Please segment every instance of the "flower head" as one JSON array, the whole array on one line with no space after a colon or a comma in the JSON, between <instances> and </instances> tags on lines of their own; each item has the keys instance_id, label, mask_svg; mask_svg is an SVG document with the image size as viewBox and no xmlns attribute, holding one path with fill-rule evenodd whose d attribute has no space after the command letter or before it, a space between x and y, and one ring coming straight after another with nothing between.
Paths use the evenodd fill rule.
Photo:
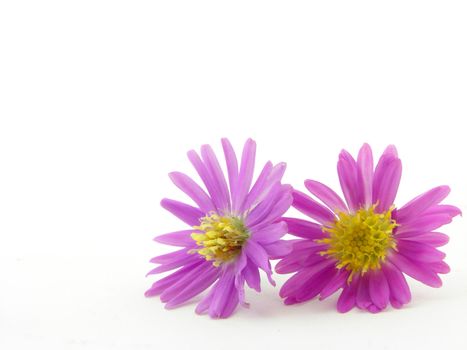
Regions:
<instances>
[{"instance_id":1,"label":"flower head","mask_svg":"<svg viewBox=\"0 0 467 350\"><path fill-rule=\"evenodd\" d=\"M448 238L445 234L433 231L450 222L461 212L458 208L440 203L449 193L450 189L446 186L437 187L415 198L399 209L394 204L400 180L402 167L394 146L390 146L385 150L374 170L371 148L366 143L361 149L356 160L345 150L340 153L337 168L345 202L330 188L318 181L306 180L304 185L321 203L301 192L293 190L293 207L311 218L313 222L295 218L284 218L288 225L290 234L300 237L293 244L292 251L276 265L277 273L296 273L281 287L280 294L288 305L306 301L318 296L322 300L342 289L337 305L338 312L347 312L355 306L373 312L378 312L386 308L389 303L397 309L410 301L411 295L404 273L431 287L440 287L442 283L438 275L449 272L449 266L443 261L445 254L436 248L447 243Z\"/></svg>"},{"instance_id":2,"label":"flower head","mask_svg":"<svg viewBox=\"0 0 467 350\"><path fill-rule=\"evenodd\" d=\"M285 163L280 163L274 166L268 161L253 185L256 144L250 138L245 144L239 168L235 153L228 139L222 139L228 177L228 185L212 148L205 144L201 149L201 157L194 151L188 152L188 157L204 184L206 190L202 188L186 175L178 172L171 173L170 177L174 184L193 200L196 206L169 199L163 199L160 204L190 227L184 230L162 235L155 238L157 242L182 247L180 250L152 258L152 262L160 265L150 271L149 275L178 270L155 282L145 295L149 297L159 295L162 302L166 303L166 308L174 308L210 288L196 308L196 313L207 313L214 318L224 318L230 316L240 302L245 307L244 284L260 292L260 281L259 268L266 273L271 284L273 284L270 259L279 258L291 251L291 245L280 238L287 233L287 225L280 218L288 209L293 201L291 186L280 184L285 170Z\"/></svg>"}]
</instances>

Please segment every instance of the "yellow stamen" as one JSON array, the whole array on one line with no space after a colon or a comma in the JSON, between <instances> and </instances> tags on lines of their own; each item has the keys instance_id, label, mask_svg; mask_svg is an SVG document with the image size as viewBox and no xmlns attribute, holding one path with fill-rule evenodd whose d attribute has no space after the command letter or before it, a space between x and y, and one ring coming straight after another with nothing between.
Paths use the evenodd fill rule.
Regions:
<instances>
[{"instance_id":1,"label":"yellow stamen","mask_svg":"<svg viewBox=\"0 0 467 350\"><path fill-rule=\"evenodd\" d=\"M249 234L242 220L238 217L226 216L221 216L214 213L200 219L200 226L194 226L194 230L204 231L204 233L192 233L191 236L201 248L192 250L191 252L196 252L204 256L206 260L213 260L213 265L217 267L224 262L232 260L241 252L241 248L248 238Z\"/></svg>"},{"instance_id":2,"label":"yellow stamen","mask_svg":"<svg viewBox=\"0 0 467 350\"><path fill-rule=\"evenodd\" d=\"M328 245L329 249L321 253L321 255L328 255L338 260L337 269L345 268L351 271L348 281L349 283L354 275L358 273L363 274L372 269L376 270L381 268L381 262L385 261L387 253L390 248L396 249L396 242L393 237L393 231L397 224L391 215L394 208L382 213L375 213L376 204L368 209L361 209L352 214L342 212L338 214L338 218L334 223L327 227L323 227L323 231L329 233L329 237L316 241Z\"/></svg>"}]
</instances>

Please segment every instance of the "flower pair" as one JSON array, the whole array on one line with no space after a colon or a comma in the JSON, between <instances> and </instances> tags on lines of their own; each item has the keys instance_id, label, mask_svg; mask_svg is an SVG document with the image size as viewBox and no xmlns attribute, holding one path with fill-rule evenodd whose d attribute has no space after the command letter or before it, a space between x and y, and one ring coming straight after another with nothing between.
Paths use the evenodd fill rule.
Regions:
<instances>
[{"instance_id":1,"label":"flower pair","mask_svg":"<svg viewBox=\"0 0 467 350\"><path fill-rule=\"evenodd\" d=\"M194 151L188 152L188 157L204 184L205 190L184 173L174 172L169 175L174 184L192 199L196 206L164 198L160 204L191 228L155 237L156 242L181 247L177 251L152 258L151 262L159 265L148 273L151 275L176 270L153 284L146 293L147 297L159 295L166 308L177 307L210 288L195 308L197 313L207 313L214 318L224 318L230 316L239 304L246 306L244 284L260 292L260 269L265 272L270 283L274 285L270 260L281 259L276 267L276 273L295 273L281 288L280 295L286 304L300 303L318 296L323 299L342 289L337 305L338 311L345 312L355 307L373 312L382 311L389 303L397 309L410 301L411 295L404 273L432 287L441 287L440 274L449 272L449 267L443 260L446 255L436 248L448 242L446 234L433 231L450 222L461 211L454 206L439 204L449 194L449 186L437 187L415 198L401 208L395 208L394 203L401 176L401 162L393 145L387 148L374 168L371 148L366 144L361 148L356 161L346 150L340 153L337 169L345 201L325 184L307 179L304 186L319 201L281 182L286 167L284 163L266 163L255 181L253 181L256 145L252 139L246 141L240 161L228 139L221 139L229 179L226 179L212 148L207 145L202 146L200 156ZM313 220L283 217L291 205ZM293 240L281 240L288 233L298 238Z\"/></svg>"}]
</instances>

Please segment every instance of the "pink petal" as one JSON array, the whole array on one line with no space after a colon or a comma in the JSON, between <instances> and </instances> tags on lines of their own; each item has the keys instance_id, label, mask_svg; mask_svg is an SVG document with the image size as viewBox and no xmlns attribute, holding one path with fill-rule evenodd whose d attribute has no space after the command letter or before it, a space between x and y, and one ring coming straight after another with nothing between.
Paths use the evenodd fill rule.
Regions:
<instances>
[{"instance_id":1,"label":"pink petal","mask_svg":"<svg viewBox=\"0 0 467 350\"><path fill-rule=\"evenodd\" d=\"M410 232L408 233L403 233L397 236L398 241L403 240L413 241L422 243L437 247L443 246L449 242L449 237L445 234L437 232L432 232L418 233Z\"/></svg>"},{"instance_id":2,"label":"pink petal","mask_svg":"<svg viewBox=\"0 0 467 350\"><path fill-rule=\"evenodd\" d=\"M168 245L186 247L190 246L195 245L195 241L191 238L191 234L199 231L193 230L186 230L178 231L161 235L154 238L154 241L164 244Z\"/></svg>"},{"instance_id":3,"label":"pink petal","mask_svg":"<svg viewBox=\"0 0 467 350\"><path fill-rule=\"evenodd\" d=\"M281 238L287 233L287 224L282 221L280 222L271 224L263 228L258 231L251 232L252 237L255 241L267 244L268 243L272 243L279 240Z\"/></svg>"},{"instance_id":4,"label":"pink petal","mask_svg":"<svg viewBox=\"0 0 467 350\"><path fill-rule=\"evenodd\" d=\"M344 212L348 212L348 209L346 205L343 201L332 189L325 185L317 181L311 180L305 180L305 187L315 196L319 199L330 209L335 212L337 211Z\"/></svg>"},{"instance_id":5,"label":"pink petal","mask_svg":"<svg viewBox=\"0 0 467 350\"><path fill-rule=\"evenodd\" d=\"M446 254L429 245L413 241L402 240L398 242L397 248L399 253L403 255L412 260L422 262L424 263L435 262L445 259Z\"/></svg>"},{"instance_id":6,"label":"pink petal","mask_svg":"<svg viewBox=\"0 0 467 350\"><path fill-rule=\"evenodd\" d=\"M344 285L344 289L339 297L337 304L337 308L338 312L344 313L350 311L354 307L356 302L356 298L359 282L359 275L353 276L352 283Z\"/></svg>"},{"instance_id":7,"label":"pink petal","mask_svg":"<svg viewBox=\"0 0 467 350\"><path fill-rule=\"evenodd\" d=\"M222 138L221 141L225 157L228 174L230 190L230 194L236 192L236 187L238 179L238 164L236 155L234 150L230 142L227 138Z\"/></svg>"},{"instance_id":8,"label":"pink petal","mask_svg":"<svg viewBox=\"0 0 467 350\"><path fill-rule=\"evenodd\" d=\"M245 280L250 288L254 289L258 292L260 292L261 291L260 278L258 267L249 259L247 259L247 264L243 270L243 274L245 278Z\"/></svg>"},{"instance_id":9,"label":"pink petal","mask_svg":"<svg viewBox=\"0 0 467 350\"><path fill-rule=\"evenodd\" d=\"M359 152L357 160L358 172L358 180L359 186L363 191L363 202L367 208L372 205L373 170L373 160L372 151L369 145L365 143L361 148Z\"/></svg>"},{"instance_id":10,"label":"pink petal","mask_svg":"<svg viewBox=\"0 0 467 350\"><path fill-rule=\"evenodd\" d=\"M357 165L353 157L346 151L342 150L339 156L339 160L337 165L337 169L340 183L344 196L347 202L349 208L351 212L355 212L361 207L362 201L362 189L359 188L358 177L358 170Z\"/></svg>"},{"instance_id":11,"label":"pink petal","mask_svg":"<svg viewBox=\"0 0 467 350\"><path fill-rule=\"evenodd\" d=\"M344 286L351 272L345 269L341 269L337 270L336 268L336 272L332 279L330 279L328 283L324 286L320 294L320 300L323 300L335 293L336 291Z\"/></svg>"},{"instance_id":12,"label":"pink petal","mask_svg":"<svg viewBox=\"0 0 467 350\"><path fill-rule=\"evenodd\" d=\"M170 199L164 198L161 202L162 207L170 212L175 216L187 224L191 226L195 226L199 225L200 221L199 219L206 215L199 209L184 203Z\"/></svg>"},{"instance_id":13,"label":"pink petal","mask_svg":"<svg viewBox=\"0 0 467 350\"><path fill-rule=\"evenodd\" d=\"M401 306L410 302L411 298L411 294L410 289L404 276L399 269L390 262L386 261L382 267L388 283L391 295L391 299L393 299L400 303L400 307ZM393 306L394 304L391 302Z\"/></svg>"},{"instance_id":14,"label":"pink petal","mask_svg":"<svg viewBox=\"0 0 467 350\"><path fill-rule=\"evenodd\" d=\"M293 235L299 237L310 239L322 239L325 235L322 230L322 226L318 224L309 221L296 218L289 218L283 217L282 220L287 223L288 229L288 233Z\"/></svg>"},{"instance_id":15,"label":"pink petal","mask_svg":"<svg viewBox=\"0 0 467 350\"><path fill-rule=\"evenodd\" d=\"M263 270L267 275L269 281L273 286L275 283L272 279L272 275L271 266L269 261L269 257L266 251L257 243L252 240L248 240L244 247L245 252L250 260L257 266Z\"/></svg>"},{"instance_id":16,"label":"pink petal","mask_svg":"<svg viewBox=\"0 0 467 350\"><path fill-rule=\"evenodd\" d=\"M245 144L243 150L241 164L236 186L235 185L236 191L232 193L233 205L233 210L235 213L239 213L243 212L243 204L250 188L252 181L254 169L255 161L256 148L256 144L252 139L248 139Z\"/></svg>"},{"instance_id":17,"label":"pink petal","mask_svg":"<svg viewBox=\"0 0 467 350\"><path fill-rule=\"evenodd\" d=\"M168 175L174 184L191 198L199 207L204 213L208 213L211 211L215 211L215 207L210 198L199 185L196 184L191 178L184 174L180 172L173 172Z\"/></svg>"},{"instance_id":18,"label":"pink petal","mask_svg":"<svg viewBox=\"0 0 467 350\"><path fill-rule=\"evenodd\" d=\"M270 187L268 189L267 186L268 180L272 170L273 166L271 162L267 162L263 168L261 172L251 190L248 194L245 201L243 206L246 211L254 207L259 203L260 199L263 199Z\"/></svg>"},{"instance_id":19,"label":"pink petal","mask_svg":"<svg viewBox=\"0 0 467 350\"><path fill-rule=\"evenodd\" d=\"M452 222L452 217L447 214L434 214L430 215L424 215L416 218L408 223L402 224L397 228L396 235L401 233L414 232L429 232L449 223Z\"/></svg>"},{"instance_id":20,"label":"pink petal","mask_svg":"<svg viewBox=\"0 0 467 350\"><path fill-rule=\"evenodd\" d=\"M438 275L432 271L428 269L424 268L425 264L419 262L415 262L400 254L392 254L388 256L388 260L392 263L403 272L415 279L429 286L438 288L442 286L442 282Z\"/></svg>"},{"instance_id":21,"label":"pink petal","mask_svg":"<svg viewBox=\"0 0 467 350\"><path fill-rule=\"evenodd\" d=\"M325 224L333 223L336 218L334 214L328 209L312 199L312 198L301 192L296 190L292 191L293 199L293 207L308 216L320 223Z\"/></svg>"},{"instance_id":22,"label":"pink petal","mask_svg":"<svg viewBox=\"0 0 467 350\"><path fill-rule=\"evenodd\" d=\"M449 195L450 189L448 186L440 186L432 189L428 191L423 194L418 196L410 201L402 207L397 211L397 217L398 221L403 222L408 221L412 218L416 217L431 207L439 203Z\"/></svg>"},{"instance_id":23,"label":"pink petal","mask_svg":"<svg viewBox=\"0 0 467 350\"><path fill-rule=\"evenodd\" d=\"M375 171L373 186L373 202L378 204L377 208L379 212L387 211L393 205L400 182L402 171L402 165L400 159L384 159L382 157Z\"/></svg>"},{"instance_id":24,"label":"pink petal","mask_svg":"<svg viewBox=\"0 0 467 350\"><path fill-rule=\"evenodd\" d=\"M389 289L388 282L383 272L384 271L371 271L369 275L369 291L372 302L381 310L385 309L389 301L389 296L390 292Z\"/></svg>"},{"instance_id":25,"label":"pink petal","mask_svg":"<svg viewBox=\"0 0 467 350\"><path fill-rule=\"evenodd\" d=\"M290 241L279 240L272 243L267 244L263 245L263 247L271 259L277 259L282 258L288 254L292 251L292 245Z\"/></svg>"}]
</instances>

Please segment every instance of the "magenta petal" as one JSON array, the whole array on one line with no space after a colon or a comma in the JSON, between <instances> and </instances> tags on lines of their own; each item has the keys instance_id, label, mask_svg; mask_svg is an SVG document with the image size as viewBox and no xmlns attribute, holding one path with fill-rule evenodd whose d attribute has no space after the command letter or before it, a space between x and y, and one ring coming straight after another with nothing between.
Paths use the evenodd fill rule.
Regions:
<instances>
[{"instance_id":1,"label":"magenta petal","mask_svg":"<svg viewBox=\"0 0 467 350\"><path fill-rule=\"evenodd\" d=\"M389 289L388 282L383 272L384 271L371 271L369 275L369 291L372 302L381 310L385 308L389 301L389 297L390 293Z\"/></svg>"},{"instance_id":2,"label":"magenta petal","mask_svg":"<svg viewBox=\"0 0 467 350\"><path fill-rule=\"evenodd\" d=\"M328 282L323 288L320 294L320 300L323 300L335 293L336 291L344 286L350 274L350 271L343 269L336 270L336 272L334 276Z\"/></svg>"},{"instance_id":3,"label":"magenta petal","mask_svg":"<svg viewBox=\"0 0 467 350\"><path fill-rule=\"evenodd\" d=\"M203 212L197 208L191 206L187 204L177 201L165 198L161 202L161 206L170 212L178 218L186 223L191 226L195 226L199 225L200 221L199 219L205 216Z\"/></svg>"},{"instance_id":4,"label":"magenta petal","mask_svg":"<svg viewBox=\"0 0 467 350\"><path fill-rule=\"evenodd\" d=\"M449 237L445 234L437 232L415 233L411 233L401 234L397 236L398 241L404 240L405 241L413 241L429 245L435 247L439 247L444 245L449 242Z\"/></svg>"},{"instance_id":5,"label":"magenta petal","mask_svg":"<svg viewBox=\"0 0 467 350\"><path fill-rule=\"evenodd\" d=\"M248 240L246 244L245 244L243 248L245 251L248 257L253 263L264 271L267 275L269 281L273 286L276 283L272 279L272 273L268 255L267 253L259 244L252 240Z\"/></svg>"},{"instance_id":6,"label":"magenta petal","mask_svg":"<svg viewBox=\"0 0 467 350\"><path fill-rule=\"evenodd\" d=\"M230 194L236 192L236 187L238 179L238 164L236 155L234 150L230 142L227 138L222 138L221 141L224 153L228 174L230 189Z\"/></svg>"},{"instance_id":7,"label":"magenta petal","mask_svg":"<svg viewBox=\"0 0 467 350\"><path fill-rule=\"evenodd\" d=\"M452 222L452 217L447 214L435 214L431 215L424 215L416 218L408 223L404 224L401 223L399 227L397 228L396 235L400 233L415 232L429 232L449 223Z\"/></svg>"},{"instance_id":8,"label":"magenta petal","mask_svg":"<svg viewBox=\"0 0 467 350\"><path fill-rule=\"evenodd\" d=\"M249 259L248 258L247 263L247 264L244 269L243 272L244 277L249 287L259 292L261 291L260 278L258 267Z\"/></svg>"},{"instance_id":9,"label":"magenta petal","mask_svg":"<svg viewBox=\"0 0 467 350\"><path fill-rule=\"evenodd\" d=\"M319 199L330 209L335 212L338 211L344 212L348 212L348 209L346 205L343 201L332 189L325 185L317 181L311 180L305 180L305 187L315 196Z\"/></svg>"},{"instance_id":10,"label":"magenta petal","mask_svg":"<svg viewBox=\"0 0 467 350\"><path fill-rule=\"evenodd\" d=\"M352 283L345 285L343 290L338 300L337 305L337 310L342 313L348 312L354 307L356 302L356 298L359 282L359 275L353 276Z\"/></svg>"},{"instance_id":11,"label":"magenta petal","mask_svg":"<svg viewBox=\"0 0 467 350\"><path fill-rule=\"evenodd\" d=\"M462 215L462 213L460 209L454 206L450 205L436 205L431 207L424 212L424 215L442 214L451 216L453 218L458 215Z\"/></svg>"},{"instance_id":12,"label":"magenta petal","mask_svg":"<svg viewBox=\"0 0 467 350\"><path fill-rule=\"evenodd\" d=\"M293 235L299 237L310 239L322 239L325 235L322 230L322 226L318 224L304 220L296 218L285 218L285 217L281 219L286 222L288 227L288 233Z\"/></svg>"},{"instance_id":13,"label":"magenta petal","mask_svg":"<svg viewBox=\"0 0 467 350\"><path fill-rule=\"evenodd\" d=\"M215 292L215 287L214 287L210 289L207 295L202 298L202 299L198 304L195 310L196 313L198 314L202 314L207 313L212 302L213 296Z\"/></svg>"},{"instance_id":14,"label":"magenta petal","mask_svg":"<svg viewBox=\"0 0 467 350\"><path fill-rule=\"evenodd\" d=\"M411 294L410 289L404 276L398 268L394 266L391 262L387 261L382 266L385 275L388 282L391 298L395 300L400 304L399 309L403 304L407 304L411 299ZM391 300L391 304L394 305L392 301Z\"/></svg>"},{"instance_id":15,"label":"magenta petal","mask_svg":"<svg viewBox=\"0 0 467 350\"><path fill-rule=\"evenodd\" d=\"M209 309L209 315L213 318L224 318L230 316L233 311L238 304L238 294L234 284L234 277L233 268L227 267L226 268L217 283L213 288L215 289Z\"/></svg>"},{"instance_id":16,"label":"magenta petal","mask_svg":"<svg viewBox=\"0 0 467 350\"><path fill-rule=\"evenodd\" d=\"M266 244L263 247L271 259L278 259L283 257L290 253L292 250L292 245L290 241L279 240L272 243Z\"/></svg>"},{"instance_id":17,"label":"magenta petal","mask_svg":"<svg viewBox=\"0 0 467 350\"><path fill-rule=\"evenodd\" d=\"M416 217L431 207L439 203L449 195L450 189L448 186L439 186L428 191L418 196L410 201L402 207L397 211L397 217L398 221L404 222Z\"/></svg>"},{"instance_id":18,"label":"magenta petal","mask_svg":"<svg viewBox=\"0 0 467 350\"><path fill-rule=\"evenodd\" d=\"M352 156L346 151L342 150L339 156L339 160L337 165L337 169L340 183L344 196L347 202L349 208L351 212L355 212L360 208L362 201L362 190L359 186L358 181L358 170L356 162Z\"/></svg>"},{"instance_id":19,"label":"magenta petal","mask_svg":"<svg viewBox=\"0 0 467 350\"><path fill-rule=\"evenodd\" d=\"M199 185L196 184L191 178L184 174L180 172L173 172L168 175L174 184L191 198L199 207L205 214L211 211L215 211L215 207L210 198Z\"/></svg>"},{"instance_id":20,"label":"magenta petal","mask_svg":"<svg viewBox=\"0 0 467 350\"><path fill-rule=\"evenodd\" d=\"M433 271L433 272L441 274L446 274L450 272L450 268L448 264L443 261L436 261L438 262L434 262L428 263L427 262L426 267Z\"/></svg>"},{"instance_id":21,"label":"magenta petal","mask_svg":"<svg viewBox=\"0 0 467 350\"><path fill-rule=\"evenodd\" d=\"M154 241L164 244L168 245L186 247L190 246L195 245L195 241L191 237L191 233L198 231L191 229L193 230L186 230L178 231L161 235L154 238Z\"/></svg>"},{"instance_id":22,"label":"magenta petal","mask_svg":"<svg viewBox=\"0 0 467 350\"><path fill-rule=\"evenodd\" d=\"M267 244L268 243L272 243L278 240L284 236L287 232L287 224L281 221L281 222L271 224L257 231L251 231L252 237L255 241Z\"/></svg>"},{"instance_id":23,"label":"magenta petal","mask_svg":"<svg viewBox=\"0 0 467 350\"><path fill-rule=\"evenodd\" d=\"M402 165L400 159L393 159L384 161L383 162L380 167L376 169L373 187L373 202L378 204L377 208L379 212L387 211L393 205L400 182L402 171Z\"/></svg>"},{"instance_id":24,"label":"magenta petal","mask_svg":"<svg viewBox=\"0 0 467 350\"><path fill-rule=\"evenodd\" d=\"M326 224L333 223L336 218L334 214L328 209L322 205L315 201L310 197L299 191L295 190L292 192L293 198L293 207L313 219L322 224Z\"/></svg>"},{"instance_id":25,"label":"magenta petal","mask_svg":"<svg viewBox=\"0 0 467 350\"><path fill-rule=\"evenodd\" d=\"M210 145L203 145L201 148L201 155L206 167L211 175L211 179L213 183L215 189L219 196L219 202L218 208L221 210L226 210L230 208L230 198L228 189L226 181L223 173L219 163Z\"/></svg>"},{"instance_id":26,"label":"magenta petal","mask_svg":"<svg viewBox=\"0 0 467 350\"><path fill-rule=\"evenodd\" d=\"M361 309L366 310L373 304L370 296L369 287L369 279L367 274L360 276L360 278L359 285L358 285L356 297L355 302L357 307Z\"/></svg>"},{"instance_id":27,"label":"magenta petal","mask_svg":"<svg viewBox=\"0 0 467 350\"><path fill-rule=\"evenodd\" d=\"M372 196L373 174L373 160L372 151L369 145L365 143L361 148L359 152L357 160L358 172L358 180L359 186L363 191L363 202L366 208L372 205Z\"/></svg>"},{"instance_id":28,"label":"magenta petal","mask_svg":"<svg viewBox=\"0 0 467 350\"><path fill-rule=\"evenodd\" d=\"M392 263L403 272L415 279L429 286L438 288L442 286L442 282L438 275L432 271L428 269L424 268L425 264L419 262L415 262L402 255L398 254L392 254L388 256L389 261Z\"/></svg>"},{"instance_id":29,"label":"magenta petal","mask_svg":"<svg viewBox=\"0 0 467 350\"><path fill-rule=\"evenodd\" d=\"M409 258L409 259L421 262L436 262L444 259L446 254L429 245L413 241L403 240L399 240L397 247L399 253Z\"/></svg>"},{"instance_id":30,"label":"magenta petal","mask_svg":"<svg viewBox=\"0 0 467 350\"><path fill-rule=\"evenodd\" d=\"M256 144L252 139L248 139L245 144L243 150L241 164L235 192L232 193L233 203L233 211L237 213L243 212L243 204L250 188L252 181L254 169L255 162L256 148Z\"/></svg>"},{"instance_id":31,"label":"magenta petal","mask_svg":"<svg viewBox=\"0 0 467 350\"><path fill-rule=\"evenodd\" d=\"M270 186L267 186L268 180L272 170L273 166L271 162L267 162L263 168L255 183L248 194L245 200L243 207L246 208L251 208L257 205L260 200L264 198L264 197L270 189Z\"/></svg>"}]
</instances>

